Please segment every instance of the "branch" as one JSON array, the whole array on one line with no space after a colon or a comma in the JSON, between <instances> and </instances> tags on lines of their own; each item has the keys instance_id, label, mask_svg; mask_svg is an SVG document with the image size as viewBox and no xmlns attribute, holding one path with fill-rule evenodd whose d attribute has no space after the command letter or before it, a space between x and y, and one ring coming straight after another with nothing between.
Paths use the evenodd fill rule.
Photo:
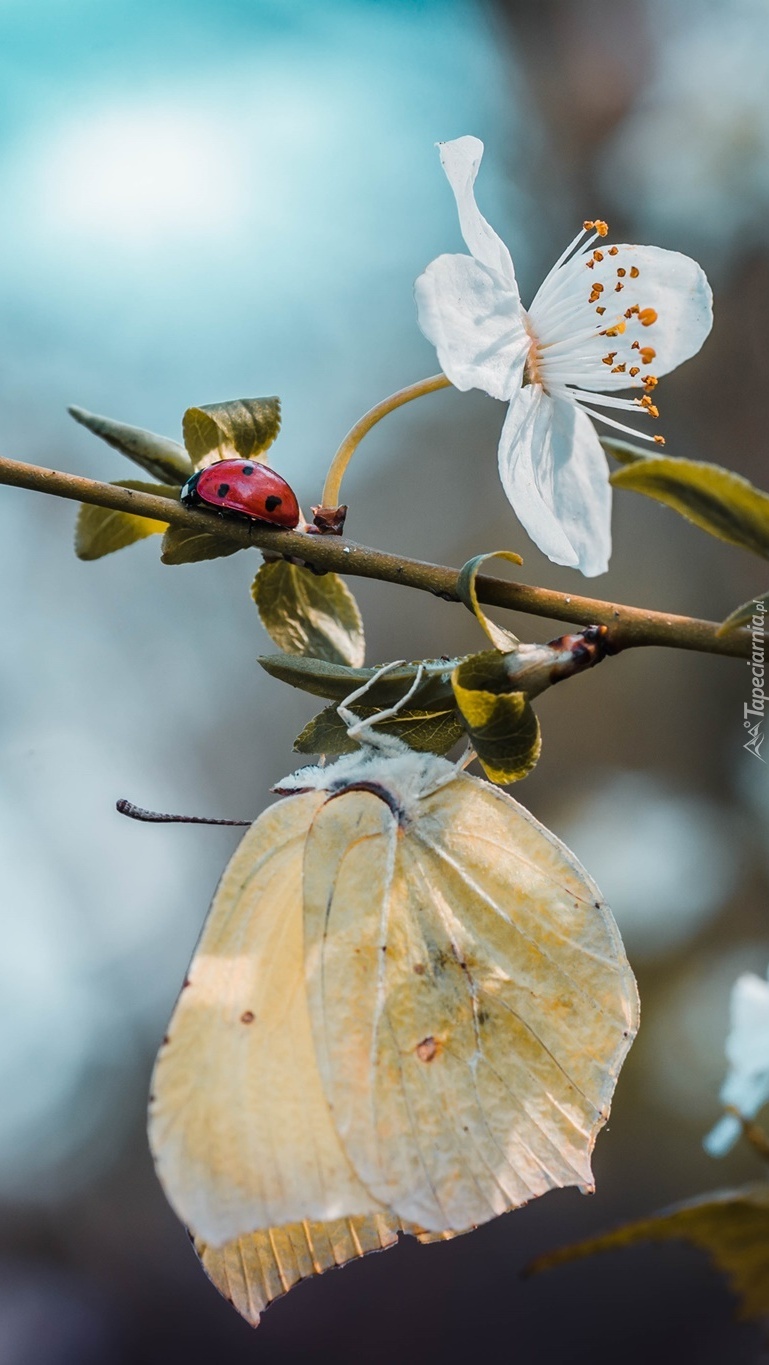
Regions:
<instances>
[{"instance_id":1,"label":"branch","mask_svg":"<svg viewBox=\"0 0 769 1365\"><path fill-rule=\"evenodd\" d=\"M285 557L296 557L315 569L397 583L431 593L447 601L459 602L457 570L379 551L333 536L323 537L299 531L269 530L253 524L225 519L217 514L189 509L176 500L6 459L0 457L0 482L150 518L174 525L212 533L245 548L251 547ZM652 611L479 575L476 580L477 597L485 604L582 625L603 624L609 627L610 648L615 652L631 647L657 645L748 659L753 637L744 627L719 637L718 623Z\"/></svg>"}]
</instances>

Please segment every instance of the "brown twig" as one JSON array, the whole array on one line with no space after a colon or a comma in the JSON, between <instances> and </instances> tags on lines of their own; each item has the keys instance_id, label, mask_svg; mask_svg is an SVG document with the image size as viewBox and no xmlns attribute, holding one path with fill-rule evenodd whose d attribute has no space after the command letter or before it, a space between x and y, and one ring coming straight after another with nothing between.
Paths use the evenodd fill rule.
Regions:
<instances>
[{"instance_id":1,"label":"brown twig","mask_svg":"<svg viewBox=\"0 0 769 1365\"><path fill-rule=\"evenodd\" d=\"M209 532L243 546L297 558L316 569L400 584L428 592L448 601L458 602L458 570L369 548L334 536L317 536L298 531L271 530L186 507L175 500L0 457L0 484L7 484L163 521L172 525ZM477 598L485 604L581 625L602 624L609 627L610 648L615 652L630 647L657 645L741 658L750 656L752 638L744 627L719 637L717 623L639 608L479 575L476 580Z\"/></svg>"}]
</instances>

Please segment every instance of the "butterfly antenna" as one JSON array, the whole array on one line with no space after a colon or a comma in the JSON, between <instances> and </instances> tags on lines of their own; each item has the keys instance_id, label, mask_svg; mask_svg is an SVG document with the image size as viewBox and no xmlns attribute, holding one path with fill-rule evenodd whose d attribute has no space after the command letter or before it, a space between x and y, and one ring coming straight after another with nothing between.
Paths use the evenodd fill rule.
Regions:
<instances>
[{"instance_id":1,"label":"butterfly antenna","mask_svg":"<svg viewBox=\"0 0 769 1365\"><path fill-rule=\"evenodd\" d=\"M349 694L337 707L337 711L341 718L346 721L345 711L349 714L349 705L364 696L375 683L389 672L406 665L406 660L395 660L381 667L361 686ZM353 717L353 721L357 721L358 717Z\"/></svg>"},{"instance_id":2,"label":"butterfly antenna","mask_svg":"<svg viewBox=\"0 0 769 1365\"><path fill-rule=\"evenodd\" d=\"M116 802L116 810L121 814L133 819L145 822L160 823L183 823L230 826L247 826L253 823L250 819L245 821L237 820L219 819L194 816L193 817L149 811L139 807L125 799L121 799Z\"/></svg>"},{"instance_id":3,"label":"butterfly antenna","mask_svg":"<svg viewBox=\"0 0 769 1365\"><path fill-rule=\"evenodd\" d=\"M393 664L384 666L365 685L343 703L337 710L347 726L349 738L356 738L383 721L393 718L404 708L420 686L425 670L424 665L420 662L413 682L407 691L393 706L378 712L371 717L359 718L347 709L347 703L365 693L366 689L386 672L394 668L403 666L404 661L398 661Z\"/></svg>"}]
</instances>

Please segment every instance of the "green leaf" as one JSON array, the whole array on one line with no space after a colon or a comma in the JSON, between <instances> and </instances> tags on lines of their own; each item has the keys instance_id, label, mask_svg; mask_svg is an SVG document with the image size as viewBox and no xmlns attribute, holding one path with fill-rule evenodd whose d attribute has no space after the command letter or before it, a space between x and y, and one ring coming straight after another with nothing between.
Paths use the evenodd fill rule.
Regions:
<instances>
[{"instance_id":1,"label":"green leaf","mask_svg":"<svg viewBox=\"0 0 769 1365\"><path fill-rule=\"evenodd\" d=\"M607 436L600 436L600 443L606 452L621 464L626 465L649 459L654 459L655 455L648 450L630 443Z\"/></svg>"},{"instance_id":2,"label":"green leaf","mask_svg":"<svg viewBox=\"0 0 769 1365\"><path fill-rule=\"evenodd\" d=\"M365 655L365 641L362 619L354 597L342 578L334 573L315 575L309 569L279 560L264 563L255 577L251 591L263 625L275 643L288 653L319 659L356 668L362 666Z\"/></svg>"},{"instance_id":3,"label":"green leaf","mask_svg":"<svg viewBox=\"0 0 769 1365\"><path fill-rule=\"evenodd\" d=\"M139 465L152 476L167 483L181 485L193 474L193 467L183 447L176 442L141 428L128 425L109 418L93 414L77 406L70 406L67 411L79 423Z\"/></svg>"},{"instance_id":4,"label":"green leaf","mask_svg":"<svg viewBox=\"0 0 769 1365\"><path fill-rule=\"evenodd\" d=\"M353 691L372 678L380 666L352 668L318 659L283 653L259 657L258 662L271 676L311 694L340 703ZM426 710L449 710L455 705L451 683L452 672L460 659L422 660L424 671L420 685L411 700L415 708ZM371 705L377 709L390 707L402 698L416 678L419 661L408 663L384 676L373 685L367 695Z\"/></svg>"},{"instance_id":5,"label":"green leaf","mask_svg":"<svg viewBox=\"0 0 769 1365\"><path fill-rule=\"evenodd\" d=\"M507 784L524 778L536 764L542 749L539 724L525 692L518 690L502 692L476 686L482 675L477 661L489 656L473 656L455 669L452 678L454 695L471 742L488 777L497 784Z\"/></svg>"},{"instance_id":6,"label":"green leaf","mask_svg":"<svg viewBox=\"0 0 769 1365\"><path fill-rule=\"evenodd\" d=\"M188 408L183 417L183 434L185 446L195 468L202 468L222 459L236 458L261 460L277 436L281 423L280 400L276 396L256 399L239 399L221 403Z\"/></svg>"},{"instance_id":7,"label":"green leaf","mask_svg":"<svg viewBox=\"0 0 769 1365\"><path fill-rule=\"evenodd\" d=\"M769 592L749 600L733 611L720 625L716 635L722 636L734 629L751 623L754 616L760 618L762 625L762 635L765 631L767 626L766 613L769 609Z\"/></svg>"},{"instance_id":8,"label":"green leaf","mask_svg":"<svg viewBox=\"0 0 769 1365\"><path fill-rule=\"evenodd\" d=\"M154 534L160 534L167 530L167 523L157 520L89 504L80 504L75 534L75 551L79 559L88 561L95 560ZM131 480L116 481L113 486L132 489L178 500L179 487Z\"/></svg>"},{"instance_id":9,"label":"green leaf","mask_svg":"<svg viewBox=\"0 0 769 1365\"><path fill-rule=\"evenodd\" d=\"M493 645L499 650L509 650L518 643L518 637L508 630L497 625L486 616L478 601L475 583L478 572L482 564L491 559L503 558L519 566L524 562L516 553L508 551L499 551L483 554L475 557L465 563L460 572L457 587L458 595L466 607L474 614Z\"/></svg>"},{"instance_id":10,"label":"green leaf","mask_svg":"<svg viewBox=\"0 0 769 1365\"><path fill-rule=\"evenodd\" d=\"M178 565L203 561L231 555L244 548L226 537L203 531L174 525L166 530L161 550L161 562L170 565Z\"/></svg>"},{"instance_id":11,"label":"green leaf","mask_svg":"<svg viewBox=\"0 0 769 1365\"><path fill-rule=\"evenodd\" d=\"M560 1249L538 1258L529 1267L529 1273L536 1273L570 1261L648 1241L660 1242L674 1240L688 1241L706 1252L716 1268L723 1273L740 1302L739 1311L742 1318L759 1318L769 1314L769 1184L761 1183L734 1190L720 1191L679 1204L648 1219L626 1224L610 1232Z\"/></svg>"},{"instance_id":12,"label":"green leaf","mask_svg":"<svg viewBox=\"0 0 769 1365\"><path fill-rule=\"evenodd\" d=\"M769 496L741 476L715 465L678 458L664 457L649 457L637 460L612 474L609 479L615 487L629 489L653 498L669 506L710 534L726 542L748 549L765 558L769 558Z\"/></svg>"},{"instance_id":13,"label":"green leaf","mask_svg":"<svg viewBox=\"0 0 769 1365\"><path fill-rule=\"evenodd\" d=\"M381 722L375 729L398 737L415 750L443 755L465 736L464 727L455 709L447 711L408 710ZM331 706L316 715L301 732L294 744L294 749L301 753L336 755L353 752L358 746L348 735L346 727L339 716L336 707ZM357 716L363 718L378 714L376 706L362 707L357 705L351 708Z\"/></svg>"}]
</instances>

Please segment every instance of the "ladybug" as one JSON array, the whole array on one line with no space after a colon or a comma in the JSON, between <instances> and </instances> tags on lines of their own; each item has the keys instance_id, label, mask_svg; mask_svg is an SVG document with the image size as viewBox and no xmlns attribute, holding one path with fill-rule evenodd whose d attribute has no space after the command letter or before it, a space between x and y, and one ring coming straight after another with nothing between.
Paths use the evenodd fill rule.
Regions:
<instances>
[{"instance_id":1,"label":"ladybug","mask_svg":"<svg viewBox=\"0 0 769 1365\"><path fill-rule=\"evenodd\" d=\"M180 499L186 506L206 505L226 513L292 530L298 525L300 518L299 506L295 495L286 481L263 463L239 459L231 459L216 462L191 476L181 490Z\"/></svg>"}]
</instances>

